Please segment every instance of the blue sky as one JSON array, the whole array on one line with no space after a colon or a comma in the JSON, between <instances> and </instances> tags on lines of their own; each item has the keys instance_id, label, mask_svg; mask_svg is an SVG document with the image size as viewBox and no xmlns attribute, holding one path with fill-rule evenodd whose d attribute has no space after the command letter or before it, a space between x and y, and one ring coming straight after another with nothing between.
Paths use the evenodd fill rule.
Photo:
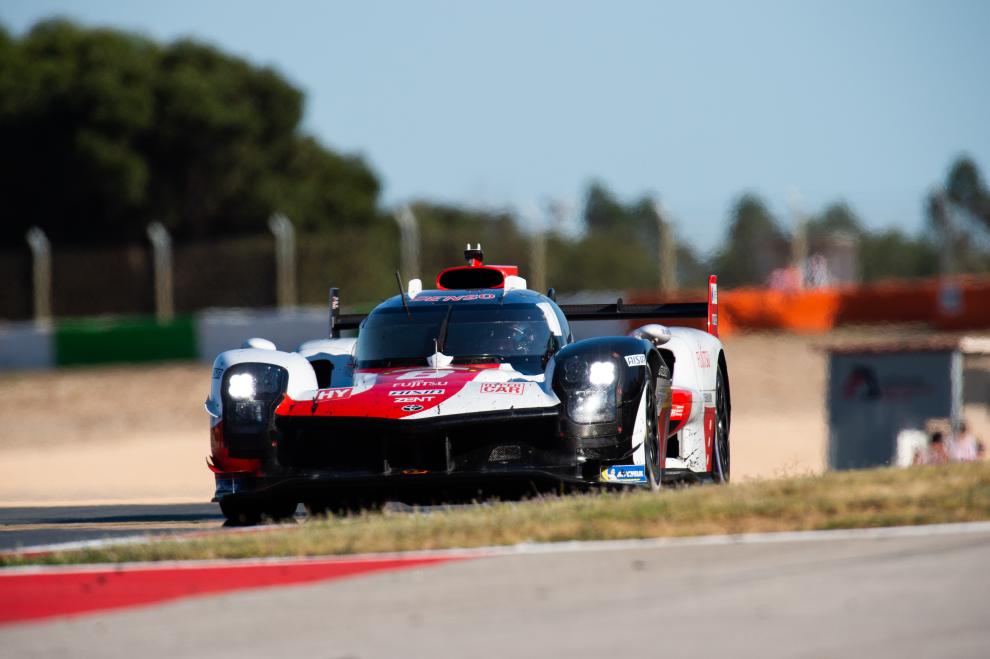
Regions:
<instances>
[{"instance_id":1,"label":"blue sky","mask_svg":"<svg viewBox=\"0 0 990 659\"><path fill-rule=\"evenodd\" d=\"M972 155L985 172L990 168L990 1L686 2L446 2L193 1L7 0L0 7L0 22L18 35L41 18L62 14L86 24L134 29L163 41L189 35L278 70L307 93L305 128L331 147L363 154L383 180L386 205L421 198L492 207L528 208L558 197L579 207L588 181L598 177L627 200L647 192L661 197L675 217L680 235L706 250L723 238L730 204L745 190L761 194L786 226L788 193L798 190L809 213L834 200L847 200L870 227L921 228L924 197L959 153Z\"/></svg>"}]
</instances>

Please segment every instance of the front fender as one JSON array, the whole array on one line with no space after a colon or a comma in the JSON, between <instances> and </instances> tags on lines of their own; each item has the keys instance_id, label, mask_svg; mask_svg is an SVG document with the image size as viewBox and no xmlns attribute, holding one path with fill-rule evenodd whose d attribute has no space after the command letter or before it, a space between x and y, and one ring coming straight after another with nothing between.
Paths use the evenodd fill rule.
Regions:
<instances>
[{"instance_id":1,"label":"front fender","mask_svg":"<svg viewBox=\"0 0 990 659\"><path fill-rule=\"evenodd\" d=\"M566 436L575 438L588 458L617 459L632 450L628 440L632 433L638 408L647 379L648 366L659 363L659 356L652 344L642 339L633 337L597 337L576 342L565 347L556 353L553 360L552 385L554 392L562 402L561 411L561 431ZM602 413L583 417L575 412L580 410L581 400L608 401L610 409L601 406ZM601 373L613 375L611 382L605 383L601 378Z\"/></svg>"},{"instance_id":2,"label":"front fender","mask_svg":"<svg viewBox=\"0 0 990 659\"><path fill-rule=\"evenodd\" d=\"M302 398L302 394L318 388L316 375L308 360L296 353L290 353L274 350L252 349L237 349L223 352L215 359L212 371L211 389L205 408L215 422L222 416L222 395L220 390L224 372L232 366L245 363L271 364L286 369L288 376L286 394L295 399Z\"/></svg>"}]
</instances>

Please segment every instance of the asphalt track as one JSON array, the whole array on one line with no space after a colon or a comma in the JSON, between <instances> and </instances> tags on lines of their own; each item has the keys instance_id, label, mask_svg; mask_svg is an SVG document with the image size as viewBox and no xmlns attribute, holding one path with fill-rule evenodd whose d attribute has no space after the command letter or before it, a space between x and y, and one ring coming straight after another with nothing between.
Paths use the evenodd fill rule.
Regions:
<instances>
[{"instance_id":1,"label":"asphalt track","mask_svg":"<svg viewBox=\"0 0 990 659\"><path fill-rule=\"evenodd\" d=\"M701 657L986 657L990 646L990 525L748 537L547 547L303 585L250 590L178 600L163 604L0 628L0 647L8 656L153 657L194 656L224 657L269 656L357 657L654 656Z\"/></svg>"},{"instance_id":2,"label":"asphalt track","mask_svg":"<svg viewBox=\"0 0 990 659\"><path fill-rule=\"evenodd\" d=\"M215 529L222 526L224 520L216 503L197 504L76 506L42 507L0 507L0 551L34 546L148 534L156 535Z\"/></svg>"}]
</instances>

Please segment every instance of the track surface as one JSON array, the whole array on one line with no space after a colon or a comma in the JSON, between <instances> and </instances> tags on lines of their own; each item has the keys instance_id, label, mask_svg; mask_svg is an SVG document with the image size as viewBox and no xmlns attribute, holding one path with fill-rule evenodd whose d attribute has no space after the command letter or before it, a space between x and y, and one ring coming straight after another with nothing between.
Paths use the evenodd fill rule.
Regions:
<instances>
[{"instance_id":1,"label":"track surface","mask_svg":"<svg viewBox=\"0 0 990 659\"><path fill-rule=\"evenodd\" d=\"M223 518L216 503L198 504L86 506L48 507L14 507L0 508L0 551L23 547L146 534L164 534L214 529L222 527Z\"/></svg>"},{"instance_id":2,"label":"track surface","mask_svg":"<svg viewBox=\"0 0 990 659\"><path fill-rule=\"evenodd\" d=\"M169 657L173 656L474 657L535 656L661 656L822 657L826 656L913 657L984 657L990 644L990 615L986 595L990 586L990 529L975 532L885 537L842 533L816 539L715 545L698 542L655 547L625 547L498 556L322 583L194 598L157 606L0 628L0 645L13 656Z\"/></svg>"}]
</instances>

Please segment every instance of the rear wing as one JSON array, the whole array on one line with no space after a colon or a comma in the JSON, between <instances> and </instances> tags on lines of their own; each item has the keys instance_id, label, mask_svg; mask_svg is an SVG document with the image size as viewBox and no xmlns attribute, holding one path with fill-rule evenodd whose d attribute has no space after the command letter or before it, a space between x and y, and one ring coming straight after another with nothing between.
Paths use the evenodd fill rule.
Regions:
<instances>
[{"instance_id":1,"label":"rear wing","mask_svg":"<svg viewBox=\"0 0 990 659\"><path fill-rule=\"evenodd\" d=\"M340 314L340 295L339 288L334 287L329 289L329 334L330 338L339 338L341 330L349 330L358 329L361 323L367 316L367 314Z\"/></svg>"},{"instance_id":2,"label":"rear wing","mask_svg":"<svg viewBox=\"0 0 990 659\"><path fill-rule=\"evenodd\" d=\"M718 337L718 323L717 276L712 274L709 278L707 301L658 304L650 303L624 304L621 298L610 304L571 304L559 305L566 318L570 321L658 319L706 319L706 330L714 336ZM331 338L339 338L341 330L356 330L368 314L340 314L340 297L338 288L331 288L329 295L329 333Z\"/></svg>"},{"instance_id":3,"label":"rear wing","mask_svg":"<svg viewBox=\"0 0 990 659\"><path fill-rule=\"evenodd\" d=\"M709 278L707 301L701 302L625 304L621 298L610 304L561 304L560 308L569 321L671 319L706 319L706 330L714 336L718 337L717 288L717 276L712 274Z\"/></svg>"}]
</instances>

